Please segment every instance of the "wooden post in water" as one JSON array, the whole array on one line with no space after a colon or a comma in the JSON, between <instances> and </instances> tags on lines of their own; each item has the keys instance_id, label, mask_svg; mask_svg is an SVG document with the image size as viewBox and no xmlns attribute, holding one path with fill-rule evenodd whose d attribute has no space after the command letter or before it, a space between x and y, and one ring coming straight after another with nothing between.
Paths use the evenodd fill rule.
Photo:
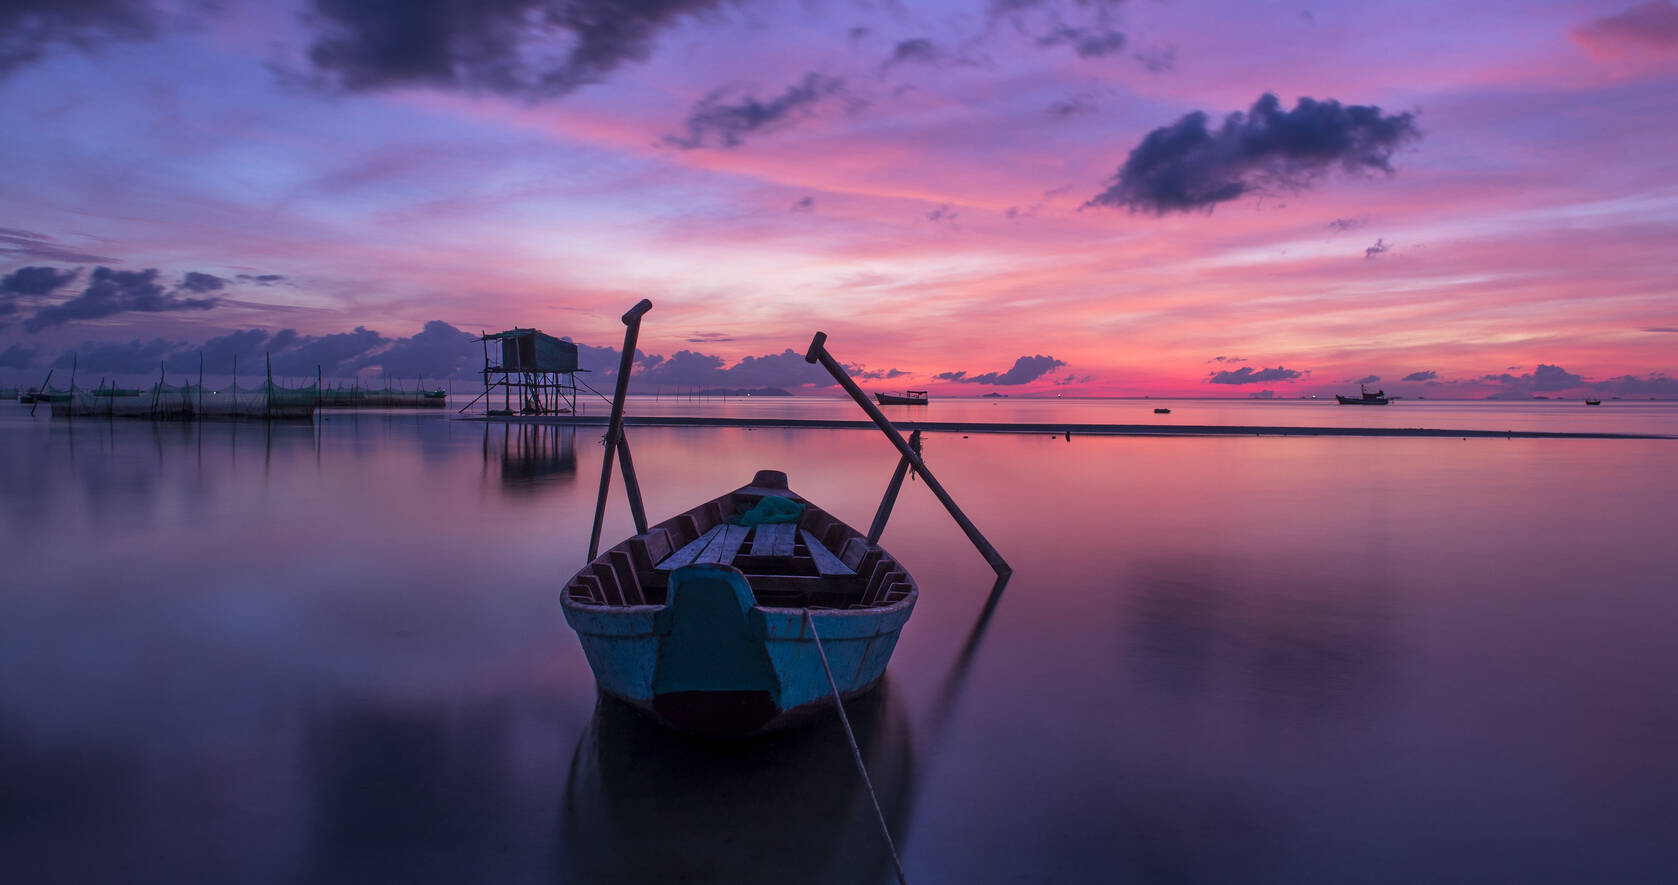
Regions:
<instances>
[{"instance_id":1,"label":"wooden post in water","mask_svg":"<svg viewBox=\"0 0 1678 885\"><path fill-rule=\"evenodd\" d=\"M54 370L49 366L49 372L38 391L36 398L32 400L30 414L33 417L37 403L38 404L40 397L45 395L50 384L50 380Z\"/></svg>"},{"instance_id":2,"label":"wooden post in water","mask_svg":"<svg viewBox=\"0 0 1678 885\"><path fill-rule=\"evenodd\" d=\"M271 360L271 354L265 352L266 371L265 392L265 420L271 420L271 397L273 386Z\"/></svg>"},{"instance_id":3,"label":"wooden post in water","mask_svg":"<svg viewBox=\"0 0 1678 885\"><path fill-rule=\"evenodd\" d=\"M202 421L204 417L203 410L203 391L204 387L203 376L203 353L201 349L200 354L200 363L198 377L198 420Z\"/></svg>"},{"instance_id":4,"label":"wooden post in water","mask_svg":"<svg viewBox=\"0 0 1678 885\"><path fill-rule=\"evenodd\" d=\"M622 316L626 331L607 432L601 477L588 554L589 562L597 557L613 460L622 431L623 411L641 317L653 307L649 299L643 299ZM644 534L647 530L638 483L633 477L632 466L626 455L624 460L626 492L630 495L632 515L636 517L637 532Z\"/></svg>"},{"instance_id":5,"label":"wooden post in water","mask_svg":"<svg viewBox=\"0 0 1678 885\"><path fill-rule=\"evenodd\" d=\"M998 552L966 516L895 427L869 399L825 348L826 333L817 331L806 355L807 362L821 364L882 431L899 451L903 458L923 476L927 485L998 575L1011 574L1012 570ZM883 526L883 522L878 515L875 520Z\"/></svg>"},{"instance_id":6,"label":"wooden post in water","mask_svg":"<svg viewBox=\"0 0 1678 885\"><path fill-rule=\"evenodd\" d=\"M70 418L74 417L73 411L75 388L75 378L78 359L78 355L73 352L73 358L72 371L69 390L67 394L67 404L66 417Z\"/></svg>"}]
</instances>

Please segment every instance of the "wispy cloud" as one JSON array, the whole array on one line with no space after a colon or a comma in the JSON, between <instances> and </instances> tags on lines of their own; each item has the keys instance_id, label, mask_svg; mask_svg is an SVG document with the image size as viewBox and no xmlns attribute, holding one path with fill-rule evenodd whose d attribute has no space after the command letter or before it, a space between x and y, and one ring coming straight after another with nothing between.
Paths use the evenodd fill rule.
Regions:
<instances>
[{"instance_id":1,"label":"wispy cloud","mask_svg":"<svg viewBox=\"0 0 1678 885\"><path fill-rule=\"evenodd\" d=\"M845 88L842 80L811 71L779 95L766 101L748 95L734 103L723 102L721 92L708 95L694 107L685 123L685 134L665 136L664 143L683 149L692 149L708 146L730 148L739 146L748 135L781 127L809 114L815 106L825 99L841 94Z\"/></svg>"}]
</instances>

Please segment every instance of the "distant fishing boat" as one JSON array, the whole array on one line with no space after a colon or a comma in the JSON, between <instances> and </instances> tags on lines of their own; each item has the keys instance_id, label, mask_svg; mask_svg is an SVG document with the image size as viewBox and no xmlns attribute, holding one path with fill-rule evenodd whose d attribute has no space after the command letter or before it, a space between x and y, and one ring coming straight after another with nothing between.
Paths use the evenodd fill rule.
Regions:
<instances>
[{"instance_id":1,"label":"distant fishing boat","mask_svg":"<svg viewBox=\"0 0 1678 885\"><path fill-rule=\"evenodd\" d=\"M874 396L880 405L924 405L928 403L928 396L927 391L906 390L902 395L876 392Z\"/></svg>"},{"instance_id":2,"label":"distant fishing boat","mask_svg":"<svg viewBox=\"0 0 1678 885\"><path fill-rule=\"evenodd\" d=\"M948 496L919 456L918 433L907 442L825 349L825 333L817 333L805 358L821 364L898 448L900 462L866 536L790 490L784 472L759 469L749 483L649 527L623 427L623 414L641 317L653 306L645 299L622 317L627 328L606 435L601 477L587 563L566 583L561 599L565 620L577 633L600 691L681 732L714 737L744 737L779 729L870 691L879 683L918 598L918 586L907 570L878 544L907 472L913 469L957 521L1001 577L1012 571ZM614 458L622 474L637 533L597 555Z\"/></svg>"},{"instance_id":3,"label":"distant fishing boat","mask_svg":"<svg viewBox=\"0 0 1678 885\"><path fill-rule=\"evenodd\" d=\"M1365 386L1360 383L1360 398L1355 398L1339 395L1334 396L1340 405L1389 405L1389 399L1384 395L1384 390L1380 390L1372 394L1368 392Z\"/></svg>"},{"instance_id":4,"label":"distant fishing boat","mask_svg":"<svg viewBox=\"0 0 1678 885\"><path fill-rule=\"evenodd\" d=\"M1168 414L1172 411L1168 408L1154 408L1153 411L1156 414Z\"/></svg>"},{"instance_id":5,"label":"distant fishing boat","mask_svg":"<svg viewBox=\"0 0 1678 885\"><path fill-rule=\"evenodd\" d=\"M1601 399L1585 399L1584 403L1589 406L1597 406L1601 404Z\"/></svg>"}]
</instances>

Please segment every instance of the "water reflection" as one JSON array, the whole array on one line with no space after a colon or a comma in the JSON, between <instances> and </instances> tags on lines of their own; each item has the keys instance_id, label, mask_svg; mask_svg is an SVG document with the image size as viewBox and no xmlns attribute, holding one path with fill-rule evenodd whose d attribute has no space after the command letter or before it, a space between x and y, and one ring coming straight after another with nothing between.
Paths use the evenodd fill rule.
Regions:
<instances>
[{"instance_id":1,"label":"water reflection","mask_svg":"<svg viewBox=\"0 0 1678 885\"><path fill-rule=\"evenodd\" d=\"M496 428L485 424L483 454L486 470L493 461L498 464L501 488L508 494L535 494L555 485L567 485L575 480L577 469L575 446L577 429L573 427L548 426L529 424L504 424Z\"/></svg>"},{"instance_id":2,"label":"water reflection","mask_svg":"<svg viewBox=\"0 0 1678 885\"><path fill-rule=\"evenodd\" d=\"M372 699L313 716L304 728L303 759L309 809L304 880L314 882L452 882L495 880L514 870L495 868L509 863L504 850L519 829L521 778L512 753L518 715L509 702L475 701L464 710L437 703L400 705Z\"/></svg>"},{"instance_id":3,"label":"water reflection","mask_svg":"<svg viewBox=\"0 0 1678 885\"><path fill-rule=\"evenodd\" d=\"M1393 623L1387 593L1376 575L1345 583L1319 582L1304 568L1246 566L1216 558L1186 570L1181 564L1145 566L1126 589L1124 618L1133 673L1142 685L1184 699L1227 693L1276 714L1333 717L1376 702L1391 676Z\"/></svg>"},{"instance_id":4,"label":"water reflection","mask_svg":"<svg viewBox=\"0 0 1678 885\"><path fill-rule=\"evenodd\" d=\"M799 729L752 742L703 742L669 732L617 701L602 697L575 751L565 796L556 879L563 882L638 882L669 881L863 883L882 881L891 871L890 857L836 715L830 714ZM889 675L880 689L846 706L889 827L901 851L917 767L907 714L892 690Z\"/></svg>"}]
</instances>

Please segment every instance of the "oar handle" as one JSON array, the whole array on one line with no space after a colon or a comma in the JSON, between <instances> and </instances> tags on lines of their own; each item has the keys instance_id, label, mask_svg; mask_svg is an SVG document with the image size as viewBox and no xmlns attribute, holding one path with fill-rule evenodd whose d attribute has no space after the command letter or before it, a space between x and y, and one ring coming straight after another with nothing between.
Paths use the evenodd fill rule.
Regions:
<instances>
[{"instance_id":1,"label":"oar handle","mask_svg":"<svg viewBox=\"0 0 1678 885\"><path fill-rule=\"evenodd\" d=\"M622 316L622 321L625 325L629 325L653 308L652 302L648 299L643 299L634 306Z\"/></svg>"}]
</instances>

